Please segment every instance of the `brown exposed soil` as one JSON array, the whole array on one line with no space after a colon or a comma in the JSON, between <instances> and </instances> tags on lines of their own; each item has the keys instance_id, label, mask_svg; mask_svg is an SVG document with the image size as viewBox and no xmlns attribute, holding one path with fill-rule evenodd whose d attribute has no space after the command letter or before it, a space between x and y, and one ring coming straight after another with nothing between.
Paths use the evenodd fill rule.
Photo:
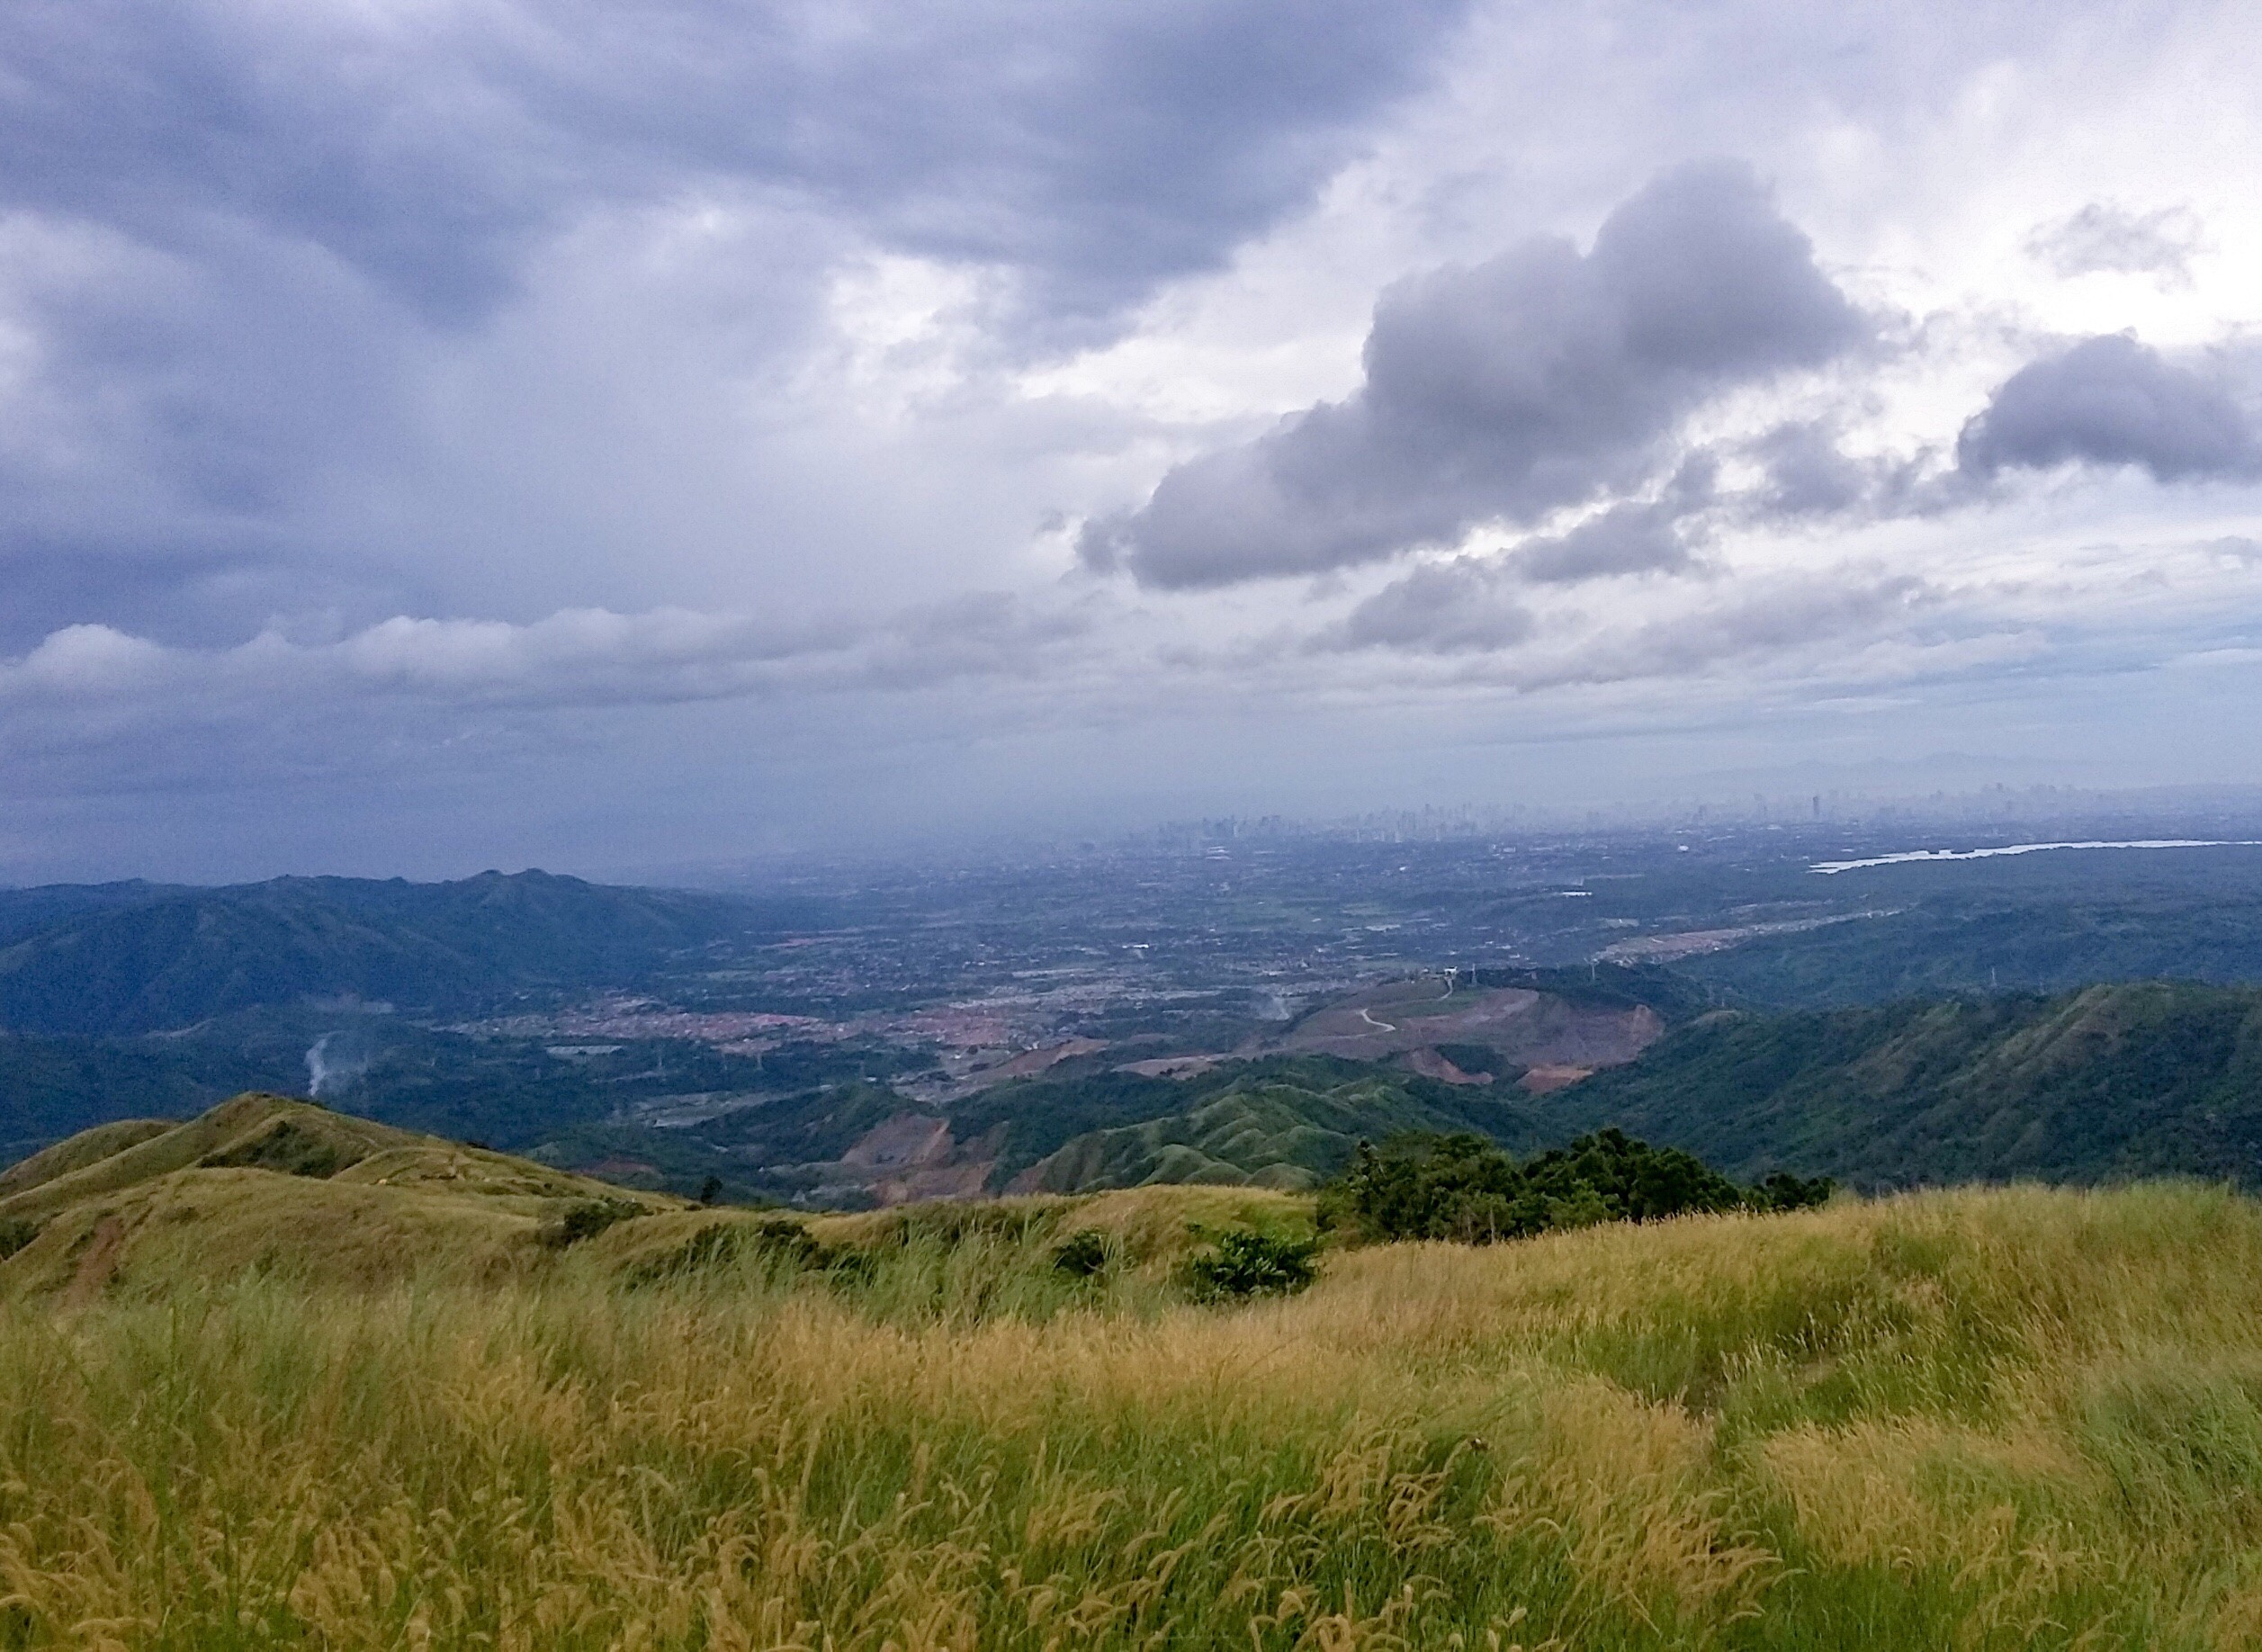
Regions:
<instances>
[{"instance_id":1,"label":"brown exposed soil","mask_svg":"<svg viewBox=\"0 0 2262 1652\"><path fill-rule=\"evenodd\" d=\"M926 1199L977 1198L983 1192L1001 1145L994 1132L962 1146L953 1139L947 1118L909 1112L893 1116L858 1139L840 1158L842 1170L861 1172L876 1201L884 1206Z\"/></svg>"},{"instance_id":2,"label":"brown exposed soil","mask_svg":"<svg viewBox=\"0 0 2262 1652\"><path fill-rule=\"evenodd\" d=\"M1183 1079L1197 1076L1216 1067L1225 1056L1206 1054L1152 1058L1122 1064L1113 1070L1149 1077Z\"/></svg>"},{"instance_id":3,"label":"brown exposed soil","mask_svg":"<svg viewBox=\"0 0 2262 1652\"><path fill-rule=\"evenodd\" d=\"M1495 1075L1488 1071L1473 1073L1464 1071L1437 1050L1425 1047L1409 1052L1406 1059L1408 1067L1417 1074L1457 1085L1482 1085L1492 1082Z\"/></svg>"},{"instance_id":4,"label":"brown exposed soil","mask_svg":"<svg viewBox=\"0 0 2262 1652\"><path fill-rule=\"evenodd\" d=\"M115 1272L126 1236L126 1226L119 1217L112 1215L103 1217L94 1227L61 1300L66 1306L82 1306L99 1296Z\"/></svg>"},{"instance_id":5,"label":"brown exposed soil","mask_svg":"<svg viewBox=\"0 0 2262 1652\"><path fill-rule=\"evenodd\" d=\"M1527 1070L1519 1082L1521 1087L1532 1095L1544 1094L1565 1088L1591 1075L1593 1068L1572 1065L1549 1064L1536 1065Z\"/></svg>"}]
</instances>

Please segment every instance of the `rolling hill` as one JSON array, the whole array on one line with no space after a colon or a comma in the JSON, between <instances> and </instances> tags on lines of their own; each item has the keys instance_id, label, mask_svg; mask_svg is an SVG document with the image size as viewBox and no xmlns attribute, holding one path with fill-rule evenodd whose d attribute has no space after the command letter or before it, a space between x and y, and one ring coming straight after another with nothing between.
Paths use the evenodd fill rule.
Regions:
<instances>
[{"instance_id":1,"label":"rolling hill","mask_svg":"<svg viewBox=\"0 0 2262 1652\"><path fill-rule=\"evenodd\" d=\"M2262 989L2159 982L2096 986L2068 993L1907 1001L1879 1007L1782 1013L1715 1012L1674 1031L1629 1065L1602 1073L1533 1104L1557 1134L1607 1124L1693 1152L1731 1174L1751 1175L1780 1166L1876 1188L2023 1178L2087 1182L2170 1172L2262 1184Z\"/></svg>"},{"instance_id":2,"label":"rolling hill","mask_svg":"<svg viewBox=\"0 0 2262 1652\"><path fill-rule=\"evenodd\" d=\"M156 1287L251 1270L279 1271L326 1283L378 1284L411 1276L492 1279L537 1264L578 1211L601 1210L606 1221L686 1208L684 1201L619 1190L520 1159L373 1123L289 1098L253 1093L237 1097L186 1121L130 1120L104 1125L61 1142L0 1174L0 1294L61 1294L82 1301L121 1285Z\"/></svg>"},{"instance_id":3,"label":"rolling hill","mask_svg":"<svg viewBox=\"0 0 2262 1652\"><path fill-rule=\"evenodd\" d=\"M1075 1192L1158 1183L1251 1185L1306 1191L1342 1169L1361 1140L1378 1141L1403 1132L1471 1131L1521 1146L1530 1144L1535 1123L1514 1091L1450 1086L1359 1064L1307 1060L1225 1070L1162 1113L1137 1122L1082 1132L1003 1181L1009 1191Z\"/></svg>"},{"instance_id":4,"label":"rolling hill","mask_svg":"<svg viewBox=\"0 0 2262 1652\"><path fill-rule=\"evenodd\" d=\"M0 1301L143 1297L253 1275L317 1289L384 1288L406 1280L485 1288L578 1268L613 1283L746 1264L804 1269L840 1256L960 1247L968 1235L999 1234L1040 1252L1055 1230L1092 1229L1156 1283L1189 1252L1196 1224L1310 1230L1309 1211L1261 1188L1158 1189L1112 1194L1100 1200L1021 1199L1008 1207L932 1206L898 1211L788 1217L771 1208L715 1208L579 1176L542 1163L375 1123L292 1098L247 1092L185 1120L126 1119L88 1129L0 1172Z\"/></svg>"}]
</instances>

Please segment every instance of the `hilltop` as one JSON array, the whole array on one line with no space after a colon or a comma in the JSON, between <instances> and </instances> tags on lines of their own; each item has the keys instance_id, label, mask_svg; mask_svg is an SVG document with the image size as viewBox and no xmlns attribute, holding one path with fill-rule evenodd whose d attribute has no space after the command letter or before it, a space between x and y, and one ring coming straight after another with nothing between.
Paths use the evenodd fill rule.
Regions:
<instances>
[{"instance_id":1,"label":"hilltop","mask_svg":"<svg viewBox=\"0 0 2262 1652\"><path fill-rule=\"evenodd\" d=\"M376 1124L285 1097L247 1093L186 1121L123 1120L73 1136L0 1174L0 1290L35 1294L59 1290L83 1298L124 1282L149 1289L249 1269L281 1270L320 1282L368 1284L417 1275L487 1280L532 1266L576 1211L597 1207L611 1220L685 1208L682 1200L633 1193L507 1155Z\"/></svg>"}]
</instances>

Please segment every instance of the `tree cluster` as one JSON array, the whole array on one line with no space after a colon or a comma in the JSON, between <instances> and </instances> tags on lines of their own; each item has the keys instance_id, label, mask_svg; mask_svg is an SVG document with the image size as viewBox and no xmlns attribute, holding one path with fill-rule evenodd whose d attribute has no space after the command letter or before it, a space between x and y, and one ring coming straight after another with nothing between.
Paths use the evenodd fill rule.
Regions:
<instances>
[{"instance_id":1,"label":"tree cluster","mask_svg":"<svg viewBox=\"0 0 2262 1652\"><path fill-rule=\"evenodd\" d=\"M1828 1178L1805 1180L1779 1172L1755 1188L1740 1187L1684 1151L1650 1145L1610 1127L1521 1163L1480 1136L1411 1134L1393 1137L1378 1148L1362 1142L1343 1175L1322 1190L1319 1216L1322 1227L1369 1240L1432 1239L1485 1243L1608 1221L1646 1221L1693 1213L1794 1209L1821 1204L1836 1188Z\"/></svg>"}]
</instances>

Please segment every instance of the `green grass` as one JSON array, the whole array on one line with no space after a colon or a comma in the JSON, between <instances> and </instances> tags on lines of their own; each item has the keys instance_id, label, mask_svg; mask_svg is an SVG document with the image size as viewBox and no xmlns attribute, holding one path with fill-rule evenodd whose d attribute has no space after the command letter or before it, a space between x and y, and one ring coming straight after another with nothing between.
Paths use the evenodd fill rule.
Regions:
<instances>
[{"instance_id":1,"label":"green grass","mask_svg":"<svg viewBox=\"0 0 2262 1652\"><path fill-rule=\"evenodd\" d=\"M1480 1249L1414 1243L1326 1252L1308 1292L1227 1307L1191 1304L1180 1282L1203 1231L1308 1235L1309 1201L1252 1189L1170 1188L822 1218L660 1208L555 1248L507 1196L347 1181L252 1169L185 1169L157 1179L143 1223L229 1188L301 1226L318 1198L393 1194L489 1211L499 1268L481 1277L437 1247L403 1273L260 1269L193 1242L134 1251L106 1289L73 1300L0 1262L0 1646L428 1648L1807 1648L2243 1647L2262 1631L2262 1205L2216 1189L2172 1183L2094 1193L2020 1188L1589 1229ZM1103 1266L1079 1273L1055 1261L1079 1233L1095 1234Z\"/></svg>"}]
</instances>

